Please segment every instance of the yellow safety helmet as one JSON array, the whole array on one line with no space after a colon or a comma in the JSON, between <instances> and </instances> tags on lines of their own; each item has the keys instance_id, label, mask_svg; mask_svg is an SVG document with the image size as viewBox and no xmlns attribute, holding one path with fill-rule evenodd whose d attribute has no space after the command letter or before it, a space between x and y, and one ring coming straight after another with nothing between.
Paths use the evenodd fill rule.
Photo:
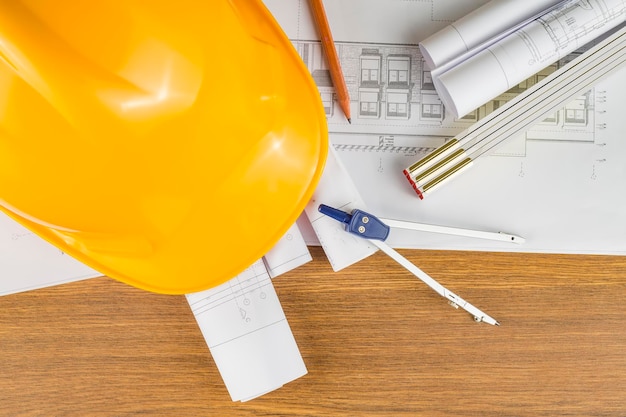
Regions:
<instances>
[{"instance_id":1,"label":"yellow safety helmet","mask_svg":"<svg viewBox=\"0 0 626 417\"><path fill-rule=\"evenodd\" d=\"M265 254L295 221L312 194L322 172L328 146L326 121L320 97L309 73L289 41L260 0L113 0L101 1L49 0L0 1L0 209L35 233L82 262L111 277L143 289L170 294L200 291L227 281Z\"/></svg>"}]
</instances>

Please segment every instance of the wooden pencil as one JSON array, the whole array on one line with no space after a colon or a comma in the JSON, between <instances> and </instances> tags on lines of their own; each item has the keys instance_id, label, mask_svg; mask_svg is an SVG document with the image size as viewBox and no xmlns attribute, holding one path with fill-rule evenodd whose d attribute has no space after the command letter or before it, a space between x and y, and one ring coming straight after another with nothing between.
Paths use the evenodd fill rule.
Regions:
<instances>
[{"instance_id":1,"label":"wooden pencil","mask_svg":"<svg viewBox=\"0 0 626 417\"><path fill-rule=\"evenodd\" d=\"M351 123L350 106L350 99L349 95L332 35L322 0L311 0L309 1L322 44L322 48L327 59L331 78L336 92L338 102L349 123Z\"/></svg>"}]
</instances>

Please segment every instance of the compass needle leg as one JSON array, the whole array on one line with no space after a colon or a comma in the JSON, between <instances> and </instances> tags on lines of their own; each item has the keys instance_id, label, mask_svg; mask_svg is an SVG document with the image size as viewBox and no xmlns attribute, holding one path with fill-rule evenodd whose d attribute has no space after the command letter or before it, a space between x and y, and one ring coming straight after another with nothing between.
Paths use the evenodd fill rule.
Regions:
<instances>
[{"instance_id":1,"label":"compass needle leg","mask_svg":"<svg viewBox=\"0 0 626 417\"><path fill-rule=\"evenodd\" d=\"M484 322L493 325L500 325L497 321L459 296L449 290L405 258L383 241L389 236L390 227L374 215L360 210L353 210L351 214L323 204L317 209L322 213L344 224L347 232L354 234L366 239L422 281L441 296L446 299L455 308L462 308L473 316L476 322Z\"/></svg>"}]
</instances>

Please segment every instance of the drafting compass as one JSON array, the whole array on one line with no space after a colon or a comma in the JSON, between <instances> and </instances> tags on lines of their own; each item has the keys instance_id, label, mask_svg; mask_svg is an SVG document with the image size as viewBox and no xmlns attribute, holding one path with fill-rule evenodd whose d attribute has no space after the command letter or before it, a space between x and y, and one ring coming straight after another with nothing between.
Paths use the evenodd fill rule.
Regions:
<instances>
[{"instance_id":1,"label":"drafting compass","mask_svg":"<svg viewBox=\"0 0 626 417\"><path fill-rule=\"evenodd\" d=\"M354 210L350 213L322 204L317 209L322 213L344 224L347 232L351 233L366 239L385 253L443 297L455 308L460 307L472 315L476 322L483 322L493 325L500 325L496 320L449 290L409 261L384 242L388 237L391 227L458 235L465 236L506 241L517 243L523 243L524 239L518 236L504 233L495 233L431 225L387 219L380 219L375 216L361 210Z\"/></svg>"}]
</instances>

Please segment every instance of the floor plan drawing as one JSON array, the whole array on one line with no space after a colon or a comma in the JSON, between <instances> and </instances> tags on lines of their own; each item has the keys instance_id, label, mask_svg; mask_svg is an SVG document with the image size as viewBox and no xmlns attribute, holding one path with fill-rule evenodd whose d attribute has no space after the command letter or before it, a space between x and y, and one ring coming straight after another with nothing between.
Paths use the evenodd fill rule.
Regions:
<instances>
[{"instance_id":1,"label":"floor plan drawing","mask_svg":"<svg viewBox=\"0 0 626 417\"><path fill-rule=\"evenodd\" d=\"M306 1L293 1L287 6L280 0L265 0L310 71L320 91L327 116L330 140L371 212L382 217L483 230L503 230L526 237L526 243L515 250L524 251L611 253L626 253L626 241L616 235L614 225L626 227L616 208L626 209L626 197L614 194L614 181L625 181L626 147L615 134L624 131L624 122L616 110L620 108L625 79L620 73L573 100L518 137L509 139L491 155L477 162L471 171L432 195L428 202L419 201L402 174L402 170L568 62L575 55L569 55L515 85L501 95L460 118L454 117L445 107L435 90L431 74L419 49L419 42L485 3L481 1L462 3L451 0L414 1L400 0L326 0L325 5L351 97L352 125L346 122L334 99L334 92ZM411 233L393 236L390 243L398 247L493 250L488 243ZM573 238L572 221L585 224ZM586 215L595 210L602 214L590 221ZM581 204L581 195L594 196Z\"/></svg>"}]
</instances>

